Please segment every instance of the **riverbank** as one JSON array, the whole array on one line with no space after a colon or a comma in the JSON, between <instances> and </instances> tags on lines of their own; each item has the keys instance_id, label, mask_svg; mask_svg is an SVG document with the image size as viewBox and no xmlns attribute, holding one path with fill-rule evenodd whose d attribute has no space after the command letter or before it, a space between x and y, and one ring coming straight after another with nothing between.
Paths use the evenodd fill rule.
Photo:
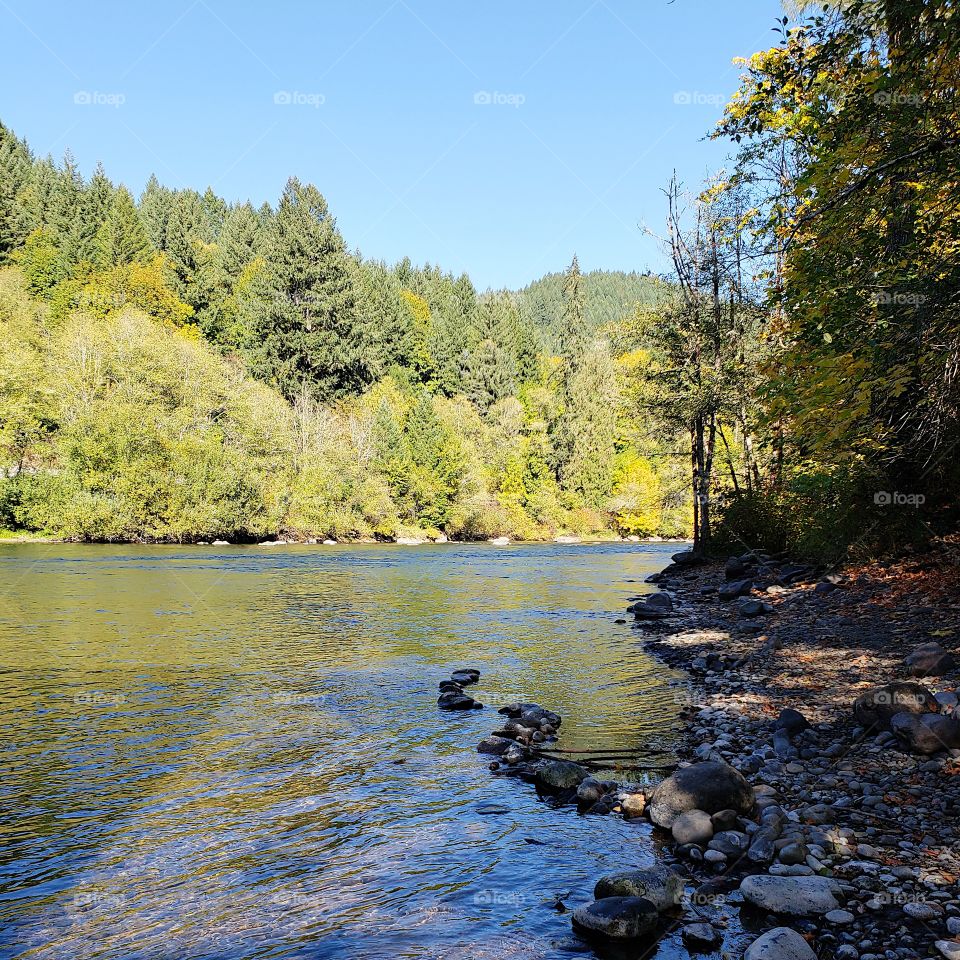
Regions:
<instances>
[{"instance_id":1,"label":"riverbank","mask_svg":"<svg viewBox=\"0 0 960 960\"><path fill-rule=\"evenodd\" d=\"M701 836L688 835L673 851L709 892L702 899L720 918L734 908L764 906L752 928L789 927L802 934L820 957L841 960L960 957L960 828L960 739L958 735L955 646L960 633L960 548L946 542L924 557L826 575L770 558L745 557L726 565L674 565L652 578L674 601L667 616L637 620L648 650L668 664L687 671L691 681L678 692L690 721L686 737L677 750L684 762L727 762L745 776L757 793L761 813L715 835L709 819ZM750 873L784 879L759 883L740 884ZM893 681L916 682L920 687L884 688ZM773 949L746 956L786 957Z\"/></svg>"}]
</instances>

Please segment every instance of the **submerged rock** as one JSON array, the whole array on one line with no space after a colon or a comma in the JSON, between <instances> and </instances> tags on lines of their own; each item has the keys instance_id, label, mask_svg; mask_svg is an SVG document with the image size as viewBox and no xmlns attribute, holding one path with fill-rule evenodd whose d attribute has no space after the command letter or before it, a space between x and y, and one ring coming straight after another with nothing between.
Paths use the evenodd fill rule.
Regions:
<instances>
[{"instance_id":1,"label":"submerged rock","mask_svg":"<svg viewBox=\"0 0 960 960\"><path fill-rule=\"evenodd\" d=\"M742 814L749 814L755 806L754 790L740 773L725 763L716 761L707 761L679 769L658 786L650 799L649 808L651 820L658 826L670 829L679 816L691 810L701 810L708 814L730 809Z\"/></svg>"},{"instance_id":2,"label":"submerged rock","mask_svg":"<svg viewBox=\"0 0 960 960\"><path fill-rule=\"evenodd\" d=\"M608 897L578 908L572 915L572 923L575 931L587 937L599 936L616 940L629 940L642 938L656 927L659 916L656 906L647 899L635 897Z\"/></svg>"},{"instance_id":3,"label":"submerged rock","mask_svg":"<svg viewBox=\"0 0 960 960\"><path fill-rule=\"evenodd\" d=\"M613 897L644 898L652 903L658 911L666 911L680 904L683 896L684 887L682 879L670 869L662 866L617 873L602 877L595 886L594 895L597 901Z\"/></svg>"}]
</instances>

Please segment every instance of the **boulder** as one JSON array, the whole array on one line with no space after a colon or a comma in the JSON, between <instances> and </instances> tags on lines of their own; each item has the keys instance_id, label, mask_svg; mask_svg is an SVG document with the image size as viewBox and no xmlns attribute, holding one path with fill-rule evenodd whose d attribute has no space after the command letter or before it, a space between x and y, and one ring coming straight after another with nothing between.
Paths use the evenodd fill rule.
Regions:
<instances>
[{"instance_id":1,"label":"boulder","mask_svg":"<svg viewBox=\"0 0 960 960\"><path fill-rule=\"evenodd\" d=\"M668 910L680 904L684 890L683 880L674 872L663 866L618 873L602 877L595 886L594 895L597 901L613 897L644 898L653 904L659 912Z\"/></svg>"},{"instance_id":2,"label":"boulder","mask_svg":"<svg viewBox=\"0 0 960 960\"><path fill-rule=\"evenodd\" d=\"M536 705L528 705L520 711L519 718L523 724L533 727L541 727L545 724L549 725L555 728L560 726L562 722L562 718L557 714Z\"/></svg>"},{"instance_id":3,"label":"boulder","mask_svg":"<svg viewBox=\"0 0 960 960\"><path fill-rule=\"evenodd\" d=\"M901 744L912 752L924 755L930 755L941 751L960 747L960 721L951 716L929 713L920 715L905 712L894 715L890 722L891 730Z\"/></svg>"},{"instance_id":4,"label":"boulder","mask_svg":"<svg viewBox=\"0 0 960 960\"><path fill-rule=\"evenodd\" d=\"M691 550L686 550L672 555L671 559L674 564L679 567L689 567L698 565L704 562L702 557L696 554Z\"/></svg>"},{"instance_id":5,"label":"boulder","mask_svg":"<svg viewBox=\"0 0 960 960\"><path fill-rule=\"evenodd\" d=\"M700 810L710 814L729 809L745 814L752 812L755 802L753 789L736 769L722 762L708 761L680 769L660 783L649 800L650 819L658 826L670 829L679 816L691 810Z\"/></svg>"},{"instance_id":6,"label":"boulder","mask_svg":"<svg viewBox=\"0 0 960 960\"><path fill-rule=\"evenodd\" d=\"M717 595L719 600L724 601L730 601L748 594L753 590L753 581L748 579L744 579L730 582L719 588Z\"/></svg>"},{"instance_id":7,"label":"boulder","mask_svg":"<svg viewBox=\"0 0 960 960\"><path fill-rule=\"evenodd\" d=\"M754 875L744 879L740 887L740 892L746 901L768 912L796 916L821 916L842 906L836 896L839 891L838 885L831 879L818 876L790 876Z\"/></svg>"},{"instance_id":8,"label":"boulder","mask_svg":"<svg viewBox=\"0 0 960 960\"><path fill-rule=\"evenodd\" d=\"M740 557L729 557L725 565L724 572L726 580L731 581L741 579L747 570L747 565Z\"/></svg>"},{"instance_id":9,"label":"boulder","mask_svg":"<svg viewBox=\"0 0 960 960\"><path fill-rule=\"evenodd\" d=\"M657 925L659 914L653 903L646 899L635 897L609 897L590 903L575 910L572 916L572 923L575 931L587 937L599 937L617 940L630 940L642 938L651 932Z\"/></svg>"},{"instance_id":10,"label":"boulder","mask_svg":"<svg viewBox=\"0 0 960 960\"><path fill-rule=\"evenodd\" d=\"M542 761L536 766L535 775L537 785L548 791L575 790L583 780L587 779L589 773L582 767L570 761L547 759Z\"/></svg>"},{"instance_id":11,"label":"boulder","mask_svg":"<svg viewBox=\"0 0 960 960\"><path fill-rule=\"evenodd\" d=\"M804 938L793 929L786 927L779 927L770 930L751 944L744 955L744 960L817 960L816 954Z\"/></svg>"},{"instance_id":12,"label":"boulder","mask_svg":"<svg viewBox=\"0 0 960 960\"><path fill-rule=\"evenodd\" d=\"M520 702L507 705L497 710L498 714L506 716L513 719L518 719L524 710L533 709L542 709L538 704L532 703L523 703Z\"/></svg>"},{"instance_id":13,"label":"boulder","mask_svg":"<svg viewBox=\"0 0 960 960\"><path fill-rule=\"evenodd\" d=\"M663 619L672 615L673 609L673 600L667 593L659 592L653 594L638 601L628 608L628 612L633 612L636 619Z\"/></svg>"},{"instance_id":14,"label":"boulder","mask_svg":"<svg viewBox=\"0 0 960 960\"><path fill-rule=\"evenodd\" d=\"M953 654L947 651L940 643L930 642L917 647L906 657L905 662L908 674L915 677L936 676L942 676L954 670L957 665Z\"/></svg>"},{"instance_id":15,"label":"boulder","mask_svg":"<svg viewBox=\"0 0 960 960\"><path fill-rule=\"evenodd\" d=\"M869 690L857 697L853 706L855 720L869 732L876 732L880 729L888 729L891 718L901 712L916 714L939 712L939 706L933 694L925 687L913 681L897 681Z\"/></svg>"},{"instance_id":16,"label":"boulder","mask_svg":"<svg viewBox=\"0 0 960 960\"><path fill-rule=\"evenodd\" d=\"M700 809L694 809L681 814L673 823L671 829L674 840L679 844L706 844L713 838L714 830L710 815Z\"/></svg>"},{"instance_id":17,"label":"boulder","mask_svg":"<svg viewBox=\"0 0 960 960\"><path fill-rule=\"evenodd\" d=\"M482 739L477 746L477 751L481 753L493 755L500 755L504 754L513 742L512 740L494 735Z\"/></svg>"},{"instance_id":18,"label":"boulder","mask_svg":"<svg viewBox=\"0 0 960 960\"><path fill-rule=\"evenodd\" d=\"M737 599L736 608L737 615L743 618L754 618L772 612L772 607L761 601L747 597L741 597Z\"/></svg>"}]
</instances>

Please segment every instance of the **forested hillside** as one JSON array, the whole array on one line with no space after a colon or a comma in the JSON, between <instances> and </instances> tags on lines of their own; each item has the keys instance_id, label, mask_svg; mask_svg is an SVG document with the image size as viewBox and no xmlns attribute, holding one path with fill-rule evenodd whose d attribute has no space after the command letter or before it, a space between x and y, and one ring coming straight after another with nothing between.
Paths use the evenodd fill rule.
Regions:
<instances>
[{"instance_id":1,"label":"forested hillside","mask_svg":"<svg viewBox=\"0 0 960 960\"><path fill-rule=\"evenodd\" d=\"M689 528L687 485L674 443L630 404L632 386L645 359L634 349L615 353L574 259L548 321L525 312L522 297L506 292L480 294L467 276L453 277L437 267L375 263L349 252L321 193L291 178L275 207L227 203L211 191L169 190L152 179L138 199L99 168L86 180L68 155L62 163L32 156L25 143L0 127L0 255L5 263L0 284L0 320L6 348L0 374L0 527L76 539L343 538L418 536L539 538L564 534L684 535ZM615 276L620 306L626 307L634 294ZM602 291L603 277L594 275L590 286Z\"/></svg>"}]
</instances>

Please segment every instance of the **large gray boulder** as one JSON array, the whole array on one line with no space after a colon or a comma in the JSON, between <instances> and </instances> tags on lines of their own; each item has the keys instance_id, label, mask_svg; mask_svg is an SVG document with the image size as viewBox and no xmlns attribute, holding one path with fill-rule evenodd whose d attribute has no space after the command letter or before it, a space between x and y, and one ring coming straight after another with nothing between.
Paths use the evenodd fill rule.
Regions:
<instances>
[{"instance_id":1,"label":"large gray boulder","mask_svg":"<svg viewBox=\"0 0 960 960\"><path fill-rule=\"evenodd\" d=\"M714 833L714 826L710 815L701 810L695 809L686 812L677 817L674 821L671 828L674 841L680 845L693 844L706 844L712 840Z\"/></svg>"},{"instance_id":2,"label":"large gray boulder","mask_svg":"<svg viewBox=\"0 0 960 960\"><path fill-rule=\"evenodd\" d=\"M960 747L960 721L951 716L929 713L919 715L907 712L895 714L890 722L890 729L902 745L912 752L924 755L930 755L941 751Z\"/></svg>"},{"instance_id":3,"label":"large gray boulder","mask_svg":"<svg viewBox=\"0 0 960 960\"><path fill-rule=\"evenodd\" d=\"M673 602L669 594L658 592L641 599L631 606L628 611L633 612L636 619L665 619L673 614Z\"/></svg>"},{"instance_id":4,"label":"large gray boulder","mask_svg":"<svg viewBox=\"0 0 960 960\"><path fill-rule=\"evenodd\" d=\"M939 706L933 694L921 684L911 681L897 681L869 690L857 697L853 706L854 717L869 733L884 729L888 729L891 720L896 714L904 712L918 714L939 712Z\"/></svg>"},{"instance_id":5,"label":"large gray boulder","mask_svg":"<svg viewBox=\"0 0 960 960\"><path fill-rule=\"evenodd\" d=\"M581 907L574 911L571 919L575 931L587 937L601 937L616 940L633 940L643 938L657 926L659 914L654 904L645 898L617 896L601 899Z\"/></svg>"},{"instance_id":6,"label":"large gray boulder","mask_svg":"<svg viewBox=\"0 0 960 960\"><path fill-rule=\"evenodd\" d=\"M744 879L739 889L746 901L771 913L795 916L820 916L840 908L841 904L837 897L839 887L832 879L818 876L795 876L754 875Z\"/></svg>"},{"instance_id":7,"label":"large gray boulder","mask_svg":"<svg viewBox=\"0 0 960 960\"><path fill-rule=\"evenodd\" d=\"M547 759L540 762L535 771L537 785L549 791L559 791L576 789L582 781L587 778L588 772L582 767L572 762L561 760Z\"/></svg>"},{"instance_id":8,"label":"large gray boulder","mask_svg":"<svg viewBox=\"0 0 960 960\"><path fill-rule=\"evenodd\" d=\"M680 769L663 781L655 790L648 805L651 820L657 825L669 830L680 816L690 810L700 810L710 814L730 809L742 814L749 814L756 804L753 789L740 773L725 763L716 761L708 761Z\"/></svg>"},{"instance_id":9,"label":"large gray boulder","mask_svg":"<svg viewBox=\"0 0 960 960\"><path fill-rule=\"evenodd\" d=\"M779 927L770 930L751 944L744 955L744 960L817 960L816 954L804 938L793 929L786 927Z\"/></svg>"},{"instance_id":10,"label":"large gray boulder","mask_svg":"<svg viewBox=\"0 0 960 960\"><path fill-rule=\"evenodd\" d=\"M613 897L631 897L648 899L660 911L668 910L680 904L684 890L683 880L675 873L664 865L650 868L618 873L602 877L595 886L594 895L597 901Z\"/></svg>"}]
</instances>

